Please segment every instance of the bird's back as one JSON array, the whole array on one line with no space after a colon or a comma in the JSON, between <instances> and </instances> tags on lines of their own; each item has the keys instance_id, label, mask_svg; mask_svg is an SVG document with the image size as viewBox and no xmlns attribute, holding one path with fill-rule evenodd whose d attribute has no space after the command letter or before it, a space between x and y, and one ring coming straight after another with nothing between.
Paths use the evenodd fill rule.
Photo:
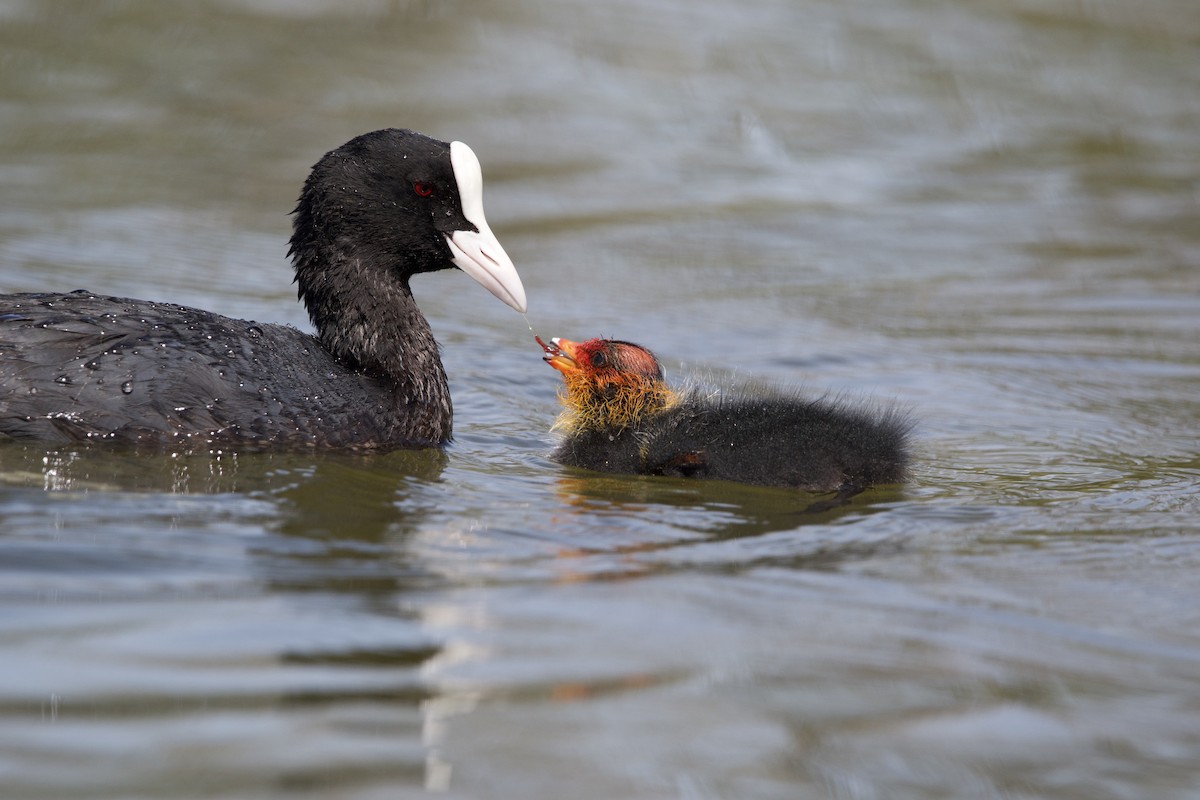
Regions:
<instances>
[{"instance_id":1,"label":"bird's back","mask_svg":"<svg viewBox=\"0 0 1200 800\"><path fill-rule=\"evenodd\" d=\"M291 446L388 443L395 400L381 383L333 359L314 337L285 326L238 320L184 306L101 296L79 291L66 294L21 294L0 296L0 435L62 443L94 439L187 447L236 442Z\"/></svg>"},{"instance_id":2,"label":"bird's back","mask_svg":"<svg viewBox=\"0 0 1200 800\"><path fill-rule=\"evenodd\" d=\"M902 482L908 462L907 437L912 424L904 412L893 409L878 410L844 401L748 389L716 394L693 390L645 426L641 435L641 456L646 472L738 481L746 483L800 488L812 491L857 490L874 485Z\"/></svg>"}]
</instances>

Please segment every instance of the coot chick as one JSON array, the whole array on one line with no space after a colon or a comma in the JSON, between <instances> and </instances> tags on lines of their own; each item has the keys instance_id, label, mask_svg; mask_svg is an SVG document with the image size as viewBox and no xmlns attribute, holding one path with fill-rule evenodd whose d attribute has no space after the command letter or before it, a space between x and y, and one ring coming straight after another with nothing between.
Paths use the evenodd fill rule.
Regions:
<instances>
[{"instance_id":1,"label":"coot chick","mask_svg":"<svg viewBox=\"0 0 1200 800\"><path fill-rule=\"evenodd\" d=\"M565 408L554 427L563 435L551 458L563 464L608 472L727 480L751 484L796 488L814 492L836 492L843 499L874 485L897 483L905 479L911 421L898 410L875 411L836 400L805 398L796 393L751 385L723 388L694 385L677 392L667 386L659 360L647 349L629 342L598 338L579 343L559 338L544 346L546 361L563 375L564 386L559 396Z\"/></svg>"},{"instance_id":2,"label":"coot chick","mask_svg":"<svg viewBox=\"0 0 1200 800\"><path fill-rule=\"evenodd\" d=\"M105 440L162 446L221 445L271 449L435 446L451 439L452 409L445 373L431 328L414 301L408 282L414 274L457 266L518 312L527 309L524 289L513 264L489 228L483 213L481 168L473 151L462 142L445 143L408 130L388 129L362 135L327 153L312 169L295 208L290 250L298 293L316 330L316 337L282 325L248 322L180 305L76 293L0 295L0 436L60 443Z\"/></svg>"}]
</instances>

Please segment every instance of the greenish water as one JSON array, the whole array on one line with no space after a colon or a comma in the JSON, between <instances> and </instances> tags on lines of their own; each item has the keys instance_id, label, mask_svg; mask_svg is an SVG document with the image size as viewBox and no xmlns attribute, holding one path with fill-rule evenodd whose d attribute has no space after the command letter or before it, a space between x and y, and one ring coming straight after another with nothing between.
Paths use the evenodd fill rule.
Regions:
<instances>
[{"instance_id":1,"label":"greenish water","mask_svg":"<svg viewBox=\"0 0 1200 800\"><path fill-rule=\"evenodd\" d=\"M914 480L820 515L787 491L570 472L548 461L557 384L520 318L459 274L420 276L414 289L441 342L455 400L457 441L448 450L371 456L160 455L0 444L0 795L6 798L261 797L732 798L1198 798L1200 787L1200 16L1192 2L700 2L600 3L209 0L187 4L5 1L0 13L0 291L89 288L306 327L286 262L287 217L306 171L320 154L363 130L399 125L471 144L484 164L487 217L521 272L541 335L616 336L653 347L674 377L709 369L909 405L919 421Z\"/></svg>"}]
</instances>

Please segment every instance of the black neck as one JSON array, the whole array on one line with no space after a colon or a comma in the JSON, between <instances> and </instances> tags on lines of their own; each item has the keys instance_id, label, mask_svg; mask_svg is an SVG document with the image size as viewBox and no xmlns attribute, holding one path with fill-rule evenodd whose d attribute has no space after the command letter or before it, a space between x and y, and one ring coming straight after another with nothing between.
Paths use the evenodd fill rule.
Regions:
<instances>
[{"instance_id":1,"label":"black neck","mask_svg":"<svg viewBox=\"0 0 1200 800\"><path fill-rule=\"evenodd\" d=\"M407 276L380 266L377 258L334 255L318 267L302 254L296 255L296 283L321 342L336 358L389 386L395 392L397 423L420 433L420 439L428 434L440 440L449 437L452 417L448 383L431 328L417 306L409 288Z\"/></svg>"}]
</instances>

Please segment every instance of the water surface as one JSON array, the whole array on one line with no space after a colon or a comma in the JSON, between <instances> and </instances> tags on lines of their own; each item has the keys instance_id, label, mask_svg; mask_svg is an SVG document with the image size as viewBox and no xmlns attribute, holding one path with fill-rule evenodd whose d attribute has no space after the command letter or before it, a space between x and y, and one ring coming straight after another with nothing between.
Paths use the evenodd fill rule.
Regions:
<instances>
[{"instance_id":1,"label":"water surface","mask_svg":"<svg viewBox=\"0 0 1200 800\"><path fill-rule=\"evenodd\" d=\"M919 421L914 480L817 515L789 491L572 472L548 462L556 383L519 317L458 273L420 276L413 286L441 341L455 399L456 442L446 450L375 455L144 454L0 444L0 783L11 798L245 797L750 798L1194 798L1200 796L1200 271L1200 19L1190 2L642 2L595 3L210 0L190 3L0 3L0 291L78 289L194 304L230 315L307 327L286 263L287 217L308 167L326 150L365 130L397 125L472 144L484 165L488 219L523 274L533 323L544 336L619 336L655 348L675 379L691 370L726 372L909 406Z\"/></svg>"}]
</instances>

